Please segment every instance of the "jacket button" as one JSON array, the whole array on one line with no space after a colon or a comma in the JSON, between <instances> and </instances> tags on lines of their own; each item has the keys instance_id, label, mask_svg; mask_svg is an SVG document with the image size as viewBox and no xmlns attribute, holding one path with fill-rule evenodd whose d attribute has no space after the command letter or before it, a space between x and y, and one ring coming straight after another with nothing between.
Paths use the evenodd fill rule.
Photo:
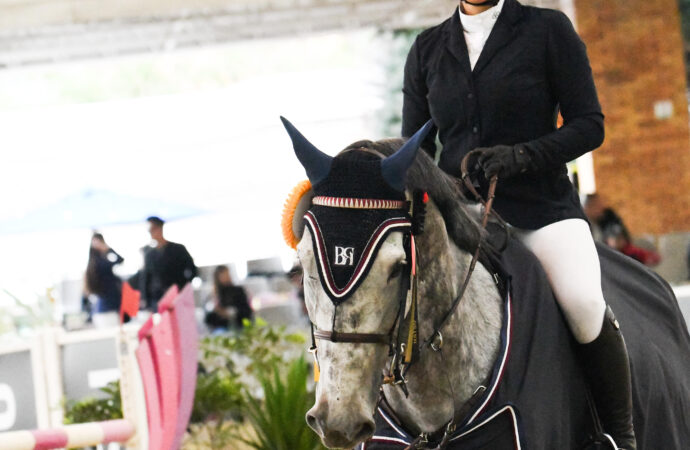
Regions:
<instances>
[{"instance_id":1,"label":"jacket button","mask_svg":"<svg viewBox=\"0 0 690 450\"><path fill-rule=\"evenodd\" d=\"M472 99L474 96L472 92L471 92L467 94L467 98L470 99Z\"/></svg>"},{"instance_id":2,"label":"jacket button","mask_svg":"<svg viewBox=\"0 0 690 450\"><path fill-rule=\"evenodd\" d=\"M479 129L477 126L474 126L472 129L473 133L476 133L474 134L478 133Z\"/></svg>"}]
</instances>

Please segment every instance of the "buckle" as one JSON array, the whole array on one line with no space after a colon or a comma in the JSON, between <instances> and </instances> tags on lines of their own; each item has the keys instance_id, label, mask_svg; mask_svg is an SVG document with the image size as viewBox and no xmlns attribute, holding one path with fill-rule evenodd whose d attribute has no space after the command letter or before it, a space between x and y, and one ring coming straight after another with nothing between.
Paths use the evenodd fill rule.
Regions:
<instances>
[{"instance_id":1,"label":"buckle","mask_svg":"<svg viewBox=\"0 0 690 450\"><path fill-rule=\"evenodd\" d=\"M430 343L430 348L431 346L432 350L437 351L441 350L443 346L443 337L440 331L436 331L432 340Z\"/></svg>"}]
</instances>

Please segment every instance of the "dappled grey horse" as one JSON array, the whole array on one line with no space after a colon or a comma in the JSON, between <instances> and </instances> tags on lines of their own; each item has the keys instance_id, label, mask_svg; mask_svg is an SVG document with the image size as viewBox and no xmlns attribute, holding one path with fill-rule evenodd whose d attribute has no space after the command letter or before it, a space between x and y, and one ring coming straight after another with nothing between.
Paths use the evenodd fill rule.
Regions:
<instances>
[{"instance_id":1,"label":"dappled grey horse","mask_svg":"<svg viewBox=\"0 0 690 450\"><path fill-rule=\"evenodd\" d=\"M507 236L506 230L490 234L483 230L455 181L437 168L426 154L416 152L425 128L405 143L400 139L355 142L333 158L320 151L283 118L296 153L313 185L303 220L294 231L302 237L296 250L304 270L305 301L312 324L313 347L320 372L315 405L307 414L307 422L330 448L415 448L528 449L585 448L599 427L588 398L588 391L574 355L574 341L555 302L544 273L533 255ZM609 251L600 248L606 298L642 299L633 303L612 303L630 347L635 406L635 425L640 449L680 449L690 441L690 340L673 294L663 281L645 269ZM467 274L481 240L484 249L470 278Z\"/></svg>"}]
</instances>

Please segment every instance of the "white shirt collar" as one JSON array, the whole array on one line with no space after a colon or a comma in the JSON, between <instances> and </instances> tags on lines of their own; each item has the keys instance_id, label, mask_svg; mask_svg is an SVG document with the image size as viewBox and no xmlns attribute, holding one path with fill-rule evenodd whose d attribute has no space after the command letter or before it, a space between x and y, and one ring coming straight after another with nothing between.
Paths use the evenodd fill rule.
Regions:
<instances>
[{"instance_id":1,"label":"white shirt collar","mask_svg":"<svg viewBox=\"0 0 690 450\"><path fill-rule=\"evenodd\" d=\"M498 18L502 9L505 0L500 0L497 5L478 14L472 15L464 14L461 6L459 9L461 24L465 32L473 33L487 29L491 29Z\"/></svg>"}]
</instances>

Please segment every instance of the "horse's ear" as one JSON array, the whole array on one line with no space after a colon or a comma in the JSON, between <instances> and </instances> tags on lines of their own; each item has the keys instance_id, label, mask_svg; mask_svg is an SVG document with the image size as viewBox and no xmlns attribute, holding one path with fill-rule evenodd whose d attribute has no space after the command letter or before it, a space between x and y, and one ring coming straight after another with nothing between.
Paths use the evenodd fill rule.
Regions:
<instances>
[{"instance_id":1,"label":"horse's ear","mask_svg":"<svg viewBox=\"0 0 690 450\"><path fill-rule=\"evenodd\" d=\"M325 179L330 171L332 161L332 157L322 152L307 140L288 120L281 116L280 118L284 126L292 141L294 150L297 157L305 169L308 177L312 184L314 185Z\"/></svg>"},{"instance_id":2,"label":"horse's ear","mask_svg":"<svg viewBox=\"0 0 690 450\"><path fill-rule=\"evenodd\" d=\"M407 171L411 166L414 161L418 150L421 144L433 126L433 122L429 120L396 152L383 160L381 164L381 171L384 178L389 185L399 191L404 191L405 187L405 179Z\"/></svg>"}]
</instances>

